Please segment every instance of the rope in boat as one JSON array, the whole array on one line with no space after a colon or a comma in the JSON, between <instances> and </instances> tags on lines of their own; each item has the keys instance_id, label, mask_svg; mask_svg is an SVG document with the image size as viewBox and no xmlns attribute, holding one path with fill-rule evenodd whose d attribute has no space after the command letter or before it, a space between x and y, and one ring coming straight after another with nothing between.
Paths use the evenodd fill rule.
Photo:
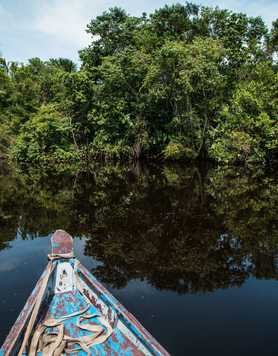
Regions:
<instances>
[{"instance_id":1,"label":"rope in boat","mask_svg":"<svg viewBox=\"0 0 278 356\"><path fill-rule=\"evenodd\" d=\"M89 308L89 305L85 310L79 311L58 319L51 318L38 325L33 335L29 349L28 356L36 356L38 352L42 352L42 356L58 356L64 353L77 351L82 349L84 351L89 355L91 354L90 347L105 342L113 332L113 329L108 321L102 316L95 314L87 314L79 315L85 313ZM27 344L33 329L43 298L49 279L56 266L56 261L61 258L68 259L75 257L72 252L67 254L55 254L47 255L50 261L47 266L45 275L44 275L32 312L24 337L18 356L22 356L24 352L27 348ZM77 315L80 316L76 326L83 330L91 332L91 335L86 335L75 338L69 336L65 334L63 321ZM97 319L100 324L86 324L81 322L91 319ZM80 284L78 275L76 272L77 284L77 289L83 294ZM49 328L55 328L58 332L49 332ZM67 348L70 346L76 345L76 344L80 346L77 348Z\"/></svg>"},{"instance_id":2,"label":"rope in boat","mask_svg":"<svg viewBox=\"0 0 278 356\"><path fill-rule=\"evenodd\" d=\"M52 273L54 269L54 264L51 262L49 262L46 268L46 273L42 281L38 295L37 295L35 304L33 308L31 316L28 323L22 344L18 355L21 356L23 353L25 349L34 325L37 318L38 313L47 285L49 278Z\"/></svg>"},{"instance_id":3,"label":"rope in boat","mask_svg":"<svg viewBox=\"0 0 278 356\"><path fill-rule=\"evenodd\" d=\"M38 326L33 336L29 352L29 356L36 356L38 352L42 352L42 356L56 356L60 355L64 352L69 353L77 351L82 349L84 351L89 355L91 354L90 347L104 342L109 338L113 331L113 329L103 316L95 314L81 315L76 325L81 329L94 333L90 335L86 335L76 338L65 335L63 321L71 317L71 315L66 318L56 319L48 319ZM98 320L102 325L94 324L96 325L82 323L83 320L94 318ZM57 327L57 333L47 333L47 328L52 328ZM78 343L79 347L72 348L68 348L69 344L74 345ZM104 325L107 330L105 332Z\"/></svg>"}]
</instances>

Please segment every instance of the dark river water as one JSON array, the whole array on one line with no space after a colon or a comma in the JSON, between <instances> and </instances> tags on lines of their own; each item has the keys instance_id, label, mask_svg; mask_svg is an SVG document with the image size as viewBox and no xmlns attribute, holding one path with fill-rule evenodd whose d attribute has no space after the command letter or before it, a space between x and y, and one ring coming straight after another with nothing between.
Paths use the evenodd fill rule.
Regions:
<instances>
[{"instance_id":1,"label":"dark river water","mask_svg":"<svg viewBox=\"0 0 278 356\"><path fill-rule=\"evenodd\" d=\"M22 172L3 166L0 170L0 341L1 344L47 263L47 254L50 250L50 237L52 232L60 227L74 236L75 251L78 258L141 322L171 354L196 356L278 355L278 198L277 174L258 169L252 171L237 167L233 169L198 167L183 165L95 165L77 170L59 169Z\"/></svg>"}]
</instances>

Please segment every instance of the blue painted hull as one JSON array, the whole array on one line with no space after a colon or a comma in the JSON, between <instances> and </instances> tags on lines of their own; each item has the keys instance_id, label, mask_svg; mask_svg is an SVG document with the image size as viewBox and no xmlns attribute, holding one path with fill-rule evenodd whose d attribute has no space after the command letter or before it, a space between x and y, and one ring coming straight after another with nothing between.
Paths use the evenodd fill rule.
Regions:
<instances>
[{"instance_id":1,"label":"blue painted hull","mask_svg":"<svg viewBox=\"0 0 278 356\"><path fill-rule=\"evenodd\" d=\"M30 351L31 338L33 332L47 321L52 320L60 322L63 333L63 340L67 340L67 349L61 354L72 355L145 355L168 355L167 351L157 342L135 318L132 314L128 312L114 296L75 258L60 258L48 263L53 265L53 270L47 282L42 301L35 321L32 325L32 334L28 343L22 355L29 355ZM44 272L5 341L0 351L4 356L17 355L23 341L27 326L32 318L39 294L46 276L46 272ZM73 340L81 340L94 337L91 330L84 327L85 323L91 327L103 329L100 335L91 343L87 341L87 351ZM57 326L45 328L45 335L57 334ZM34 355L41 355L39 346ZM66 270L68 274L65 280ZM64 285L61 281L65 281Z\"/></svg>"}]
</instances>

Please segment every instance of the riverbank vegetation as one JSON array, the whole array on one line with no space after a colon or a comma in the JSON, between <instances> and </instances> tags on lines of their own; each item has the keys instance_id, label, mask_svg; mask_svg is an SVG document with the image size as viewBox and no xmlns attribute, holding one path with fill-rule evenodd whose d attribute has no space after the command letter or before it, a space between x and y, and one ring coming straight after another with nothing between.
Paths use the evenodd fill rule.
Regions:
<instances>
[{"instance_id":1,"label":"riverbank vegetation","mask_svg":"<svg viewBox=\"0 0 278 356\"><path fill-rule=\"evenodd\" d=\"M203 7L188 3L183 5L166 6L149 15L145 14L139 17L128 15L124 10L117 8L110 9L94 19L86 26L92 40L88 47L80 50L80 69L70 60L61 58L43 61L36 57L23 64L7 62L3 57L0 61L0 155L25 164L46 164L54 162L89 159L139 159L144 158L177 160L184 159L189 160L204 159L226 164L242 163L246 164L271 162L278 158L278 73L277 69L278 41L278 19L268 28L261 18L255 18L225 10Z\"/></svg>"}]
</instances>

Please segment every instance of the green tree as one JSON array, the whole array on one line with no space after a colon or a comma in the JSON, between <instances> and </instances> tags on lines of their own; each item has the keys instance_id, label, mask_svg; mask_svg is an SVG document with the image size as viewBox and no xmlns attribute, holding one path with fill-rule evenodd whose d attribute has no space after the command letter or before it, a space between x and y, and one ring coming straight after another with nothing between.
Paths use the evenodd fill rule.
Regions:
<instances>
[{"instance_id":1,"label":"green tree","mask_svg":"<svg viewBox=\"0 0 278 356\"><path fill-rule=\"evenodd\" d=\"M271 63L267 63L257 65L253 72L253 80L240 82L236 89L230 104L223 110L219 124L216 128L212 130L213 142L210 151L211 157L220 162L230 163L243 162L262 162L276 158L278 153L278 124L277 112L278 108L277 104L278 76L272 69Z\"/></svg>"},{"instance_id":2,"label":"green tree","mask_svg":"<svg viewBox=\"0 0 278 356\"><path fill-rule=\"evenodd\" d=\"M171 147L180 147L182 151L184 158L196 158L206 150L209 127L213 124L214 118L223 102L222 91L225 82L225 78L221 74L221 63L225 53L224 49L218 41L207 39L195 39L192 44L185 44L181 42L167 42L158 52L148 74L147 79L151 98L162 106L168 108L167 116L163 118L164 128L168 138L168 145L164 151L167 158L171 158ZM175 151L173 159L178 155ZM182 145L177 146L177 142Z\"/></svg>"},{"instance_id":3,"label":"green tree","mask_svg":"<svg viewBox=\"0 0 278 356\"><path fill-rule=\"evenodd\" d=\"M66 159L74 158L74 153L71 140L69 126L69 122L66 117L62 117L52 104L40 107L37 113L32 116L21 128L13 147L13 154L18 161L24 163L32 162L36 163L55 162Z\"/></svg>"},{"instance_id":4,"label":"green tree","mask_svg":"<svg viewBox=\"0 0 278 356\"><path fill-rule=\"evenodd\" d=\"M75 72L77 71L77 67L75 63L69 59L65 58L60 58L56 59L50 59L49 62L52 66L56 66L58 68L63 70L63 71L71 73L71 72Z\"/></svg>"},{"instance_id":5,"label":"green tree","mask_svg":"<svg viewBox=\"0 0 278 356\"><path fill-rule=\"evenodd\" d=\"M94 141L95 146L105 149L105 145L111 145L120 150L127 151L127 154L136 158L140 158L142 151L148 144L148 124L147 120L148 112L148 92L145 86L145 80L151 61L151 57L142 51L127 49L120 52L116 55L104 58L102 65L98 69L100 81L97 90L97 99L99 103L96 107L93 113L97 127L98 127Z\"/></svg>"},{"instance_id":6,"label":"green tree","mask_svg":"<svg viewBox=\"0 0 278 356\"><path fill-rule=\"evenodd\" d=\"M87 26L87 33L91 35L92 39L91 45L85 49L80 51L80 57L83 62L83 65L89 69L101 64L102 58L108 56L112 55L134 44L134 34L136 29L140 26L141 18L133 17L127 14L122 8L114 7L105 12L91 21Z\"/></svg>"},{"instance_id":7,"label":"green tree","mask_svg":"<svg viewBox=\"0 0 278 356\"><path fill-rule=\"evenodd\" d=\"M271 57L273 58L273 56L277 55L278 51L278 19L277 19L272 23L272 27L270 32L268 36L268 51ZM277 61L277 58L276 59Z\"/></svg>"}]
</instances>

